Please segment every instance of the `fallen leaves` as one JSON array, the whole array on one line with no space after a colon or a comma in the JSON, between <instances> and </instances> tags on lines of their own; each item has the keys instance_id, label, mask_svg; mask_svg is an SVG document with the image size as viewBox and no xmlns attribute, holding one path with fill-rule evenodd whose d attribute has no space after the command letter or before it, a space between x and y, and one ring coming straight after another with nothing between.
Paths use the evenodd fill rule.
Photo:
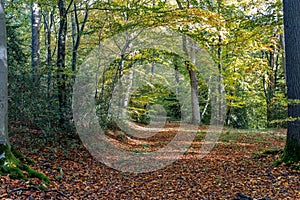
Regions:
<instances>
[{"instance_id":1,"label":"fallen leaves","mask_svg":"<svg viewBox=\"0 0 300 200\"><path fill-rule=\"evenodd\" d=\"M195 140L191 147L181 159L162 169L154 172L138 174L120 172L108 167L94 159L84 147L76 134L54 134L49 136L49 142L45 143L38 142L41 135L36 132L32 134L21 135L16 133L11 139L13 144L27 156L36 162L34 169L44 173L51 179L51 185L45 191L34 189L41 185L41 181L37 180L24 181L11 179L7 176L0 176L0 195L1 199L54 199L96 199L225 199L233 199L237 193L243 193L255 198L268 197L272 199L300 199L299 171L294 171L283 165L275 167L271 164L279 156L271 154L260 156L252 156L266 149L279 148L284 145L281 134L264 133L262 142L257 139L255 134L240 133L234 140L223 140L229 142L219 142L210 154L200 160L197 152L201 146L201 141ZM134 144L131 140L127 147L147 150L155 149L174 136L173 132L164 131L157 136L158 143L152 137L148 145ZM25 190L18 190L18 188L29 188ZM114 141L119 144L122 141ZM126 142L121 145L126 146Z\"/></svg>"}]
</instances>

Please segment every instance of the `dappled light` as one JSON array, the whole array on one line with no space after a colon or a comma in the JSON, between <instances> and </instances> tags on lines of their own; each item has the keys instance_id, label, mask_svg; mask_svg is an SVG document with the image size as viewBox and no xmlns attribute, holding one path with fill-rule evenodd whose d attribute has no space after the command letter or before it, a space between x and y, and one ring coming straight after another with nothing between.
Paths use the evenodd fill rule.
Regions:
<instances>
[{"instance_id":1,"label":"dappled light","mask_svg":"<svg viewBox=\"0 0 300 200\"><path fill-rule=\"evenodd\" d=\"M243 200L300 199L300 52L300 1L264 0L139 0L106 0L102 1L92 0L78 1L68 0L46 1L0 0L0 199L160 199Z\"/></svg>"}]
</instances>

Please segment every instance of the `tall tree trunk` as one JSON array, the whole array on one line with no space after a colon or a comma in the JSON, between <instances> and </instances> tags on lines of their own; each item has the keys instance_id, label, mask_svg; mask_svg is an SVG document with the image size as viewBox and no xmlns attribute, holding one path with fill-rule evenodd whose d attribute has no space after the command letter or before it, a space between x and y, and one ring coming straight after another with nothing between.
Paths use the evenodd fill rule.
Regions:
<instances>
[{"instance_id":1,"label":"tall tree trunk","mask_svg":"<svg viewBox=\"0 0 300 200\"><path fill-rule=\"evenodd\" d=\"M223 61L222 63L223 57L223 51L222 44L223 40L221 35L219 35L219 43L217 51L218 59L218 71L219 73L217 77L217 95L213 97L214 99L213 101L219 102L218 105L218 111L217 118L215 119L219 125L223 123L223 113L222 115L223 109L224 111L223 104L221 103L223 100L222 98L223 88L222 84L223 80L222 74L223 72ZM219 8L220 10L220 3L218 0L218 13L220 13ZM220 29L219 31L221 31Z\"/></svg>"},{"instance_id":2,"label":"tall tree trunk","mask_svg":"<svg viewBox=\"0 0 300 200\"><path fill-rule=\"evenodd\" d=\"M206 113L207 110L210 103L211 89L212 88L208 87L208 93L206 103L204 107L200 116L201 118L199 119L203 119L202 118ZM208 85L210 83L211 79L211 77L209 77Z\"/></svg>"},{"instance_id":3,"label":"tall tree trunk","mask_svg":"<svg viewBox=\"0 0 300 200\"><path fill-rule=\"evenodd\" d=\"M50 88L51 84L52 68L52 59L51 42L52 42L51 37L51 33L54 19L53 12L53 11L48 12L43 15L44 17L44 23L45 45L47 50L46 57L47 75L47 92L46 96L49 103L50 100Z\"/></svg>"},{"instance_id":4,"label":"tall tree trunk","mask_svg":"<svg viewBox=\"0 0 300 200\"><path fill-rule=\"evenodd\" d=\"M282 52L282 63L283 63L282 65L284 73L285 81L286 79L286 55L285 51L283 51ZM281 48L284 50L285 50L285 41L284 37L285 37L284 35L280 35L280 40Z\"/></svg>"},{"instance_id":5,"label":"tall tree trunk","mask_svg":"<svg viewBox=\"0 0 300 200\"><path fill-rule=\"evenodd\" d=\"M196 70L192 69L192 67L187 65L187 70L189 71L191 90L191 94L192 114L192 121L190 121L194 124L199 124L200 122L200 111L198 95L198 87L197 74ZM191 45L190 54L187 47L187 45L188 41L185 35L183 35L183 49L186 55L191 57L192 59L192 63L195 64L195 54L196 54L195 50L195 46L194 41L190 41ZM183 7L182 3L178 0L176 0L177 4L179 9L183 9ZM189 3L187 7L188 9L189 7Z\"/></svg>"},{"instance_id":6,"label":"tall tree trunk","mask_svg":"<svg viewBox=\"0 0 300 200\"><path fill-rule=\"evenodd\" d=\"M66 49L66 45L67 23L67 10L65 6L65 0L59 0L58 3L59 12L60 18L60 23L58 35L58 41L57 48L58 46L57 59L57 83L58 91L59 113L59 123L62 128L65 124L68 120L67 119L66 113L67 109L67 86L66 88L67 75L65 71L66 66L65 65Z\"/></svg>"},{"instance_id":7,"label":"tall tree trunk","mask_svg":"<svg viewBox=\"0 0 300 200\"><path fill-rule=\"evenodd\" d=\"M72 58L72 71L74 72L76 71L77 59L77 51L79 47L81 38L82 35L85 27L85 25L88 19L88 5L86 5L85 13L83 21L81 27L80 26L78 16L76 3L74 3L74 14L72 19L72 23L73 41Z\"/></svg>"},{"instance_id":8,"label":"tall tree trunk","mask_svg":"<svg viewBox=\"0 0 300 200\"><path fill-rule=\"evenodd\" d=\"M180 81L179 74L178 69L179 71L178 61L178 57L177 59L174 55L173 61L175 74L174 75L176 85L175 92L176 97L180 96L179 95L179 85Z\"/></svg>"},{"instance_id":9,"label":"tall tree trunk","mask_svg":"<svg viewBox=\"0 0 300 200\"><path fill-rule=\"evenodd\" d=\"M196 62L195 57L196 52L195 51L195 46L194 41L189 41L184 34L183 39L183 49L186 55L190 57L191 57L192 60L192 66L191 64L187 62L187 69L189 72L190 81L191 91L191 96L192 114L192 118L191 122L194 124L199 124L200 122L200 112L198 94L198 90L197 71L194 69L193 64L194 66ZM188 42L190 43L191 47L190 51L188 51L187 45L188 47Z\"/></svg>"},{"instance_id":10,"label":"tall tree trunk","mask_svg":"<svg viewBox=\"0 0 300 200\"><path fill-rule=\"evenodd\" d=\"M134 72L131 70L130 70L127 75L125 81L124 79L124 83L126 87L124 98L123 107L121 117L122 115L122 119L125 119L126 117L127 111L126 113L127 109L127 108L129 104L131 92L133 84L134 76Z\"/></svg>"},{"instance_id":11,"label":"tall tree trunk","mask_svg":"<svg viewBox=\"0 0 300 200\"><path fill-rule=\"evenodd\" d=\"M275 94L277 87L278 80L279 60L281 44L276 43L275 41L274 44L269 52L263 52L263 57L266 57L268 60L270 69L266 77L263 78L263 85L267 108L267 121L269 127L271 125L271 121L275 119L274 116L274 109L272 103L275 96ZM281 36L279 35L274 34L273 37L278 37L279 41Z\"/></svg>"},{"instance_id":12,"label":"tall tree trunk","mask_svg":"<svg viewBox=\"0 0 300 200\"><path fill-rule=\"evenodd\" d=\"M40 22L41 20L40 9L38 5L38 4L33 2L31 5L31 27L32 31L31 46L31 62L33 81L35 85L37 85L39 81L38 69L40 65Z\"/></svg>"},{"instance_id":13,"label":"tall tree trunk","mask_svg":"<svg viewBox=\"0 0 300 200\"><path fill-rule=\"evenodd\" d=\"M7 40L6 33L6 25L4 9L4 4L2 0L0 0L0 53L0 145L9 145L8 136L8 122L7 118L8 104L8 89L7 91L8 79L7 58L7 47L6 38Z\"/></svg>"},{"instance_id":14,"label":"tall tree trunk","mask_svg":"<svg viewBox=\"0 0 300 200\"><path fill-rule=\"evenodd\" d=\"M300 43L300 37L299 39L300 31L300 12L299 14L300 6L300 1L296 0L283 0L284 14L284 21L286 53L286 78L288 90L287 91L288 101L300 101ZM288 113L289 117L296 119L288 124L287 139L285 149L285 153L283 159L286 161L299 161L300 159L300 106L299 102L290 102L288 108Z\"/></svg>"},{"instance_id":15,"label":"tall tree trunk","mask_svg":"<svg viewBox=\"0 0 300 200\"><path fill-rule=\"evenodd\" d=\"M125 56L126 55L122 54L122 58L120 63L119 66L118 85L119 87L119 106L120 112L117 113L117 119L119 119L119 118L124 116L121 115L125 112L122 112L124 103L124 92L125 88L124 85L124 81L122 79L124 74L125 62Z\"/></svg>"}]
</instances>

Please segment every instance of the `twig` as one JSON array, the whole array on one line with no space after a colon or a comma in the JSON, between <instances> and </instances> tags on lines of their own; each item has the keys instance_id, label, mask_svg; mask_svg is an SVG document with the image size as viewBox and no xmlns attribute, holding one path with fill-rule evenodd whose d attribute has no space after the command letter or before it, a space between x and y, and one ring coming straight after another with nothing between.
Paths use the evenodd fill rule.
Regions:
<instances>
[{"instance_id":1,"label":"twig","mask_svg":"<svg viewBox=\"0 0 300 200\"><path fill-rule=\"evenodd\" d=\"M269 198L258 198L260 199L253 198L249 196L242 193L237 193L236 196L237 198L232 199L235 200L272 200Z\"/></svg>"},{"instance_id":2,"label":"twig","mask_svg":"<svg viewBox=\"0 0 300 200\"><path fill-rule=\"evenodd\" d=\"M242 193L237 193L237 195L236 195L239 199L244 200L253 200L253 198L249 196Z\"/></svg>"},{"instance_id":3,"label":"twig","mask_svg":"<svg viewBox=\"0 0 300 200\"><path fill-rule=\"evenodd\" d=\"M71 199L69 197L60 191L58 190L46 190L44 191L45 193L50 192L55 192L68 199Z\"/></svg>"},{"instance_id":4,"label":"twig","mask_svg":"<svg viewBox=\"0 0 300 200\"><path fill-rule=\"evenodd\" d=\"M40 190L39 188L32 186L31 186L27 188L16 188L9 191L7 191L7 195L5 195L5 196L9 195L14 192L21 191L36 190L44 193L44 194L46 193L53 192L57 193L62 196L68 199L70 199L69 197L62 192L58 190ZM1 197L3 197L2 195Z\"/></svg>"}]
</instances>

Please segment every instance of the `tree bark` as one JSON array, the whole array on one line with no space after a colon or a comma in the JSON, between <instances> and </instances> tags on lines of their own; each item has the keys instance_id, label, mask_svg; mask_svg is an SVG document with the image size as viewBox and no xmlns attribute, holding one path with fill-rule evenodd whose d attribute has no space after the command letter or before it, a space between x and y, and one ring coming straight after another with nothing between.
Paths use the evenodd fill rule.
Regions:
<instances>
[{"instance_id":1,"label":"tree bark","mask_svg":"<svg viewBox=\"0 0 300 200\"><path fill-rule=\"evenodd\" d=\"M300 106L299 102L295 102L295 100L300 100L300 41L299 34L300 36L300 12L299 14L300 6L300 1L294 0L283 0L284 12L284 26L285 34L286 56L286 78L288 90L287 91L288 101L289 99L288 113L289 117L296 119L288 123L287 140L286 139L285 153L283 159L285 161L289 161L296 162L300 160L300 119L299 121L300 113Z\"/></svg>"},{"instance_id":2,"label":"tree bark","mask_svg":"<svg viewBox=\"0 0 300 200\"><path fill-rule=\"evenodd\" d=\"M200 111L198 95L198 87L197 74L196 70L192 69L192 67L187 65L187 69L189 72L190 79L191 93L192 114L192 118L191 122L194 124L199 124L201 119L200 118ZM194 63L195 65L195 53L196 55L195 49L195 45L194 41L188 41L188 40L184 34L183 37L183 49L186 55L191 57L193 65ZM176 0L177 4L179 9L183 9L183 7L182 3L178 0ZM189 42L190 42L192 47L191 46L190 52L188 51L187 44ZM189 5L186 7L189 8Z\"/></svg>"},{"instance_id":3,"label":"tree bark","mask_svg":"<svg viewBox=\"0 0 300 200\"><path fill-rule=\"evenodd\" d=\"M5 173L8 168L14 170L14 174L15 178L24 178L23 169L25 166L25 172L26 170L29 177L38 177L45 182L43 183L49 184L49 179L44 175L37 172L32 173L32 168L31 170L29 166L21 164L21 162L15 157L11 149L8 138L8 79L7 55L7 44L6 23L4 9L4 4L3 0L0 0L0 59L0 158L1 162L2 160L2 165L0 165L0 173ZM3 172L3 166L7 169ZM22 165L22 171L20 167ZM31 173L29 175L29 169Z\"/></svg>"},{"instance_id":4,"label":"tree bark","mask_svg":"<svg viewBox=\"0 0 300 200\"><path fill-rule=\"evenodd\" d=\"M47 12L44 14L43 15L44 19L45 45L45 46L47 50L46 57L47 75L47 92L46 96L49 103L50 101L50 88L51 84L52 68L52 59L51 42L52 42L51 38L51 34L52 28L54 21L54 17L53 12L55 11L51 10L53 11Z\"/></svg>"},{"instance_id":5,"label":"tree bark","mask_svg":"<svg viewBox=\"0 0 300 200\"><path fill-rule=\"evenodd\" d=\"M268 72L266 77L263 78L263 84L265 97L267 108L267 126L271 128L271 124L272 120L276 119L274 113L273 103L272 103L275 96L278 83L279 60L281 48L281 44L274 42L274 44L271 48L271 50L267 52L263 52L263 57L266 57L269 63L270 68ZM281 36L277 34L274 34L273 37L277 37L279 42L282 43L280 42L280 38Z\"/></svg>"},{"instance_id":6,"label":"tree bark","mask_svg":"<svg viewBox=\"0 0 300 200\"><path fill-rule=\"evenodd\" d=\"M192 118L191 122L194 124L199 124L200 122L200 111L198 95L198 88L197 73L195 69L187 63L187 69L189 73L191 90L191 96L192 114ZM196 54L195 50L195 46L194 41L190 41L185 37L187 36L183 36L183 49L186 55L191 57L192 61L193 66L194 65L196 61L195 60L195 54ZM191 47L190 52L189 52L187 48L187 43L190 42Z\"/></svg>"},{"instance_id":7,"label":"tree bark","mask_svg":"<svg viewBox=\"0 0 300 200\"><path fill-rule=\"evenodd\" d=\"M7 118L8 106L8 92L7 88L8 80L7 57L7 45L6 38L7 40L6 31L6 23L4 9L4 5L3 0L0 0L0 53L0 144L9 145L8 136L8 122Z\"/></svg>"},{"instance_id":8,"label":"tree bark","mask_svg":"<svg viewBox=\"0 0 300 200\"><path fill-rule=\"evenodd\" d=\"M31 5L31 27L32 31L31 46L31 64L32 70L33 82L37 85L39 81L38 69L40 65L40 22L41 20L40 9L38 5L38 4L33 2Z\"/></svg>"},{"instance_id":9,"label":"tree bark","mask_svg":"<svg viewBox=\"0 0 300 200\"><path fill-rule=\"evenodd\" d=\"M70 7L70 4L67 10L65 3L66 3L65 0L59 0L58 3L59 13L60 19L60 23L58 35L58 41L57 45L58 49L57 56L57 83L58 91L59 113L59 123L61 127L65 126L67 121L68 121L67 113L69 109L68 108L68 100L67 81L68 77L66 73L65 59L66 57L66 47L67 25L67 12Z\"/></svg>"},{"instance_id":10,"label":"tree bark","mask_svg":"<svg viewBox=\"0 0 300 200\"><path fill-rule=\"evenodd\" d=\"M85 27L85 25L88 19L88 6L86 5L84 18L82 23L81 28L79 23L76 3L74 3L74 15L72 21L73 42L72 57L72 71L74 72L76 71L77 59L77 51L79 47L81 38L82 35Z\"/></svg>"}]
</instances>

